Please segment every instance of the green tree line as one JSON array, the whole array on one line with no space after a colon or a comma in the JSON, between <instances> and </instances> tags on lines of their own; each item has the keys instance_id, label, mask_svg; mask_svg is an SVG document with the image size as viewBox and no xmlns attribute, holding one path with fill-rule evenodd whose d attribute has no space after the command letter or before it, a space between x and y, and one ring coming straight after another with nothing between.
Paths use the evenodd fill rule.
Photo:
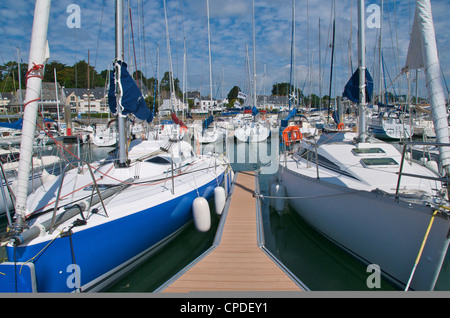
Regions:
<instances>
[{"instance_id":1,"label":"green tree line","mask_svg":"<svg viewBox=\"0 0 450 318\"><path fill-rule=\"evenodd\" d=\"M89 81L89 88L100 87L104 87L107 82L108 70L102 70L99 74L93 66L88 67L88 63L83 59L72 65L68 65L55 61L48 62L45 66L45 70L43 80L45 82L54 82L54 70L56 69L57 80L59 84L67 88L88 88ZM0 66L0 92L15 92L19 87L18 63L14 61L10 61ZM131 75L140 83L142 82L151 93L155 85L155 80L153 77L147 79L142 72L138 70ZM160 87L162 91L170 91L170 75L167 71L161 80ZM26 63L21 63L20 67L21 79L21 88L25 89L25 79L28 66ZM176 94L181 95L180 83L178 79L174 77L174 85ZM88 69L89 71L89 80L88 77Z\"/></svg>"}]
</instances>

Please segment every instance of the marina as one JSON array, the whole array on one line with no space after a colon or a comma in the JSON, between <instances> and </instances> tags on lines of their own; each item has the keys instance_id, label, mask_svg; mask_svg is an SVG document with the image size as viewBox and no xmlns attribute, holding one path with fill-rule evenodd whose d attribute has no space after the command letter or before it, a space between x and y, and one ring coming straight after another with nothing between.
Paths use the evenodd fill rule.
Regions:
<instances>
[{"instance_id":1,"label":"marina","mask_svg":"<svg viewBox=\"0 0 450 318\"><path fill-rule=\"evenodd\" d=\"M272 93L281 95L284 105L267 108L258 97L257 52L261 44L255 40L262 24L256 24L258 6L251 0L253 60L249 57L246 43L246 89L234 86L220 104L214 99L209 0L206 4L209 74L209 97L193 92L188 103L186 86L181 89L173 71L168 13L172 9L163 1L164 22L169 69L159 83L159 44L157 50L155 77L144 81L135 56L131 58L131 40L135 51L131 4L118 0L107 14L115 18L113 67L100 75L106 78L91 96L91 69L88 51L86 91L75 89L66 90L57 83L57 69L53 69L54 84L48 81L48 30L52 27L51 0L36 0L31 38L25 95L21 92L20 62L18 99L8 106L20 115L15 123L2 123L0 174L2 181L0 197L0 293L124 293L147 293L163 297L218 294L225 292L280 295L285 292L296 297L318 291L450 291L450 131L448 102L445 97L430 0L417 0L405 63L394 82L401 76L408 76L408 96L390 102L382 90L383 59L381 29L378 42L379 56L379 95L374 90L373 69L366 60L366 10L364 0L357 0L358 69L350 69L342 95L336 97L331 111L336 25L336 4L333 0L330 21L331 58L328 109L312 109L313 93L306 97L298 87L296 76L295 0L292 0L292 15L289 83L275 83ZM424 72L427 107L418 106L418 71ZM409 81L412 70L416 72L416 100L412 102ZM183 85L187 85L186 46L184 42ZM143 20L142 5L138 2L138 26ZM80 92L88 106L77 103ZM60 114L60 103L64 105L64 124ZM81 119L81 108L88 116Z\"/></svg>"}]
</instances>

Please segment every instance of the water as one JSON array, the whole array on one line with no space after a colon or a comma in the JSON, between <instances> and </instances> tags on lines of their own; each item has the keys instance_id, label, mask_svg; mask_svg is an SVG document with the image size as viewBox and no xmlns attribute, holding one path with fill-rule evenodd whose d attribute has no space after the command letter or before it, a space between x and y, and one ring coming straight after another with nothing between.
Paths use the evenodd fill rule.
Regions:
<instances>
[{"instance_id":1,"label":"water","mask_svg":"<svg viewBox=\"0 0 450 318\"><path fill-rule=\"evenodd\" d=\"M292 210L288 207L281 215L271 208L270 209L267 199L262 201L262 213L264 229L265 245L278 259L312 291L359 291L372 290L367 287L367 279L369 275L366 266L329 241L310 227ZM212 214L212 226L210 231L206 233L199 233L192 224L164 248L134 270L107 288L104 292L137 293L151 293L175 275L208 249L212 245L219 220L214 211L214 205L210 203ZM236 171L254 170L265 167L267 173L260 175L260 190L262 194L268 195L272 174L270 169L277 160L275 150L278 144L273 145L260 144L234 145L231 150L225 146L232 160L231 166ZM450 264L448 254L435 289L439 291L450 291ZM103 158L114 148L99 148L91 146L93 157L86 156L88 146L81 146L81 152L86 159L93 160ZM381 288L375 290L388 291L397 289L385 280L381 280ZM1 216L0 221L0 235L7 225L6 216ZM76 144L69 147L75 155L77 150Z\"/></svg>"}]
</instances>

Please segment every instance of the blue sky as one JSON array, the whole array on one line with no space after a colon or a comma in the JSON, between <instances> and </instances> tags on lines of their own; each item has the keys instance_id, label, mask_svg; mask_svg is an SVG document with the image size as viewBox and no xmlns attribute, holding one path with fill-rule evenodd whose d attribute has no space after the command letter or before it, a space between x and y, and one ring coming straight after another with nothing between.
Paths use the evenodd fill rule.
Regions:
<instances>
[{"instance_id":1,"label":"blue sky","mask_svg":"<svg viewBox=\"0 0 450 318\"><path fill-rule=\"evenodd\" d=\"M357 0L322 1L296 0L295 77L296 83L307 95L311 92L318 94L321 86L322 95L328 94L330 81L331 43L331 23L334 18L336 22L335 53L332 90L332 96L341 95L346 82L357 66ZM114 0L53 0L52 4L48 38L50 50L50 59L70 65L81 59L87 60L88 49L90 53L90 62L99 71L110 67L114 56ZM249 64L253 65L252 0L209 0L213 75L213 96L219 98L237 84L244 92L249 90L246 62L246 45L248 49ZM176 78L183 79L183 48L185 42L187 55L187 80L186 85L189 90L201 90L204 95L210 94L206 0L166 0L173 68ZM291 51L292 0L255 0L257 90L259 94L270 94L273 84L280 82L289 82ZM135 51L137 65L147 77L154 77L158 44L160 78L168 68L168 63L163 0L124 0L126 14L130 5L132 14L134 37L134 48L129 36L129 18L125 15L125 59L133 69ZM415 0L384 0L383 21L383 52L386 70L385 75L387 85L398 75L405 62L409 39L409 32L414 18ZM22 60L28 63L28 53L35 2L30 0L17 0L0 2L0 64L16 58L16 47L20 47ZM450 36L448 18L450 3L446 0L431 0L441 65L446 80L450 83ZM376 46L379 29L366 27L366 57L367 65L374 79L378 82L378 55ZM81 28L71 28L67 27L67 20L71 13L66 10L71 3L80 6ZM406 94L406 76L401 76L392 86L396 93ZM419 78L419 95L427 96L422 74ZM365 1L366 8L373 3L381 7L381 1ZM319 63L321 67L322 85L319 84ZM319 50L319 18L320 22L320 55Z\"/></svg>"}]
</instances>

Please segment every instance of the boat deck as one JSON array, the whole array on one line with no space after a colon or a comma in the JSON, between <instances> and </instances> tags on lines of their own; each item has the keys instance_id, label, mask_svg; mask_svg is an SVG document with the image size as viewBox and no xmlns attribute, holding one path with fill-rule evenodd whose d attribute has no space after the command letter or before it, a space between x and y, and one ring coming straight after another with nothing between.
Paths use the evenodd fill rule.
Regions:
<instances>
[{"instance_id":1,"label":"boat deck","mask_svg":"<svg viewBox=\"0 0 450 318\"><path fill-rule=\"evenodd\" d=\"M171 282L160 291L164 293L184 293L198 291L302 291L301 287L258 246L257 219L257 209L253 195L255 187L255 176L253 172L239 172L236 181L229 206L223 215L226 219L218 246L186 271L175 280Z\"/></svg>"}]
</instances>

